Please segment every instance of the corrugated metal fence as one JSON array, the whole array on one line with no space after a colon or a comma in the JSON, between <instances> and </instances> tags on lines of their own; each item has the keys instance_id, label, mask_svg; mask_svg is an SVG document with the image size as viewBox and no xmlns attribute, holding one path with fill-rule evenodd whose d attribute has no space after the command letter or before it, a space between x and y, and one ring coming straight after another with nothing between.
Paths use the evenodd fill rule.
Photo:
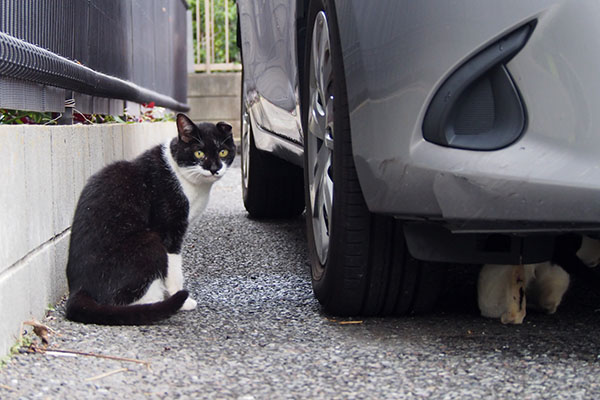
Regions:
<instances>
[{"instance_id":1,"label":"corrugated metal fence","mask_svg":"<svg viewBox=\"0 0 600 400\"><path fill-rule=\"evenodd\" d=\"M64 112L65 99L74 99L76 108L81 112L122 114L125 100L140 103L151 102L176 110L186 110L187 79L186 18L187 3L182 0L0 0L0 107L26 110Z\"/></svg>"}]
</instances>

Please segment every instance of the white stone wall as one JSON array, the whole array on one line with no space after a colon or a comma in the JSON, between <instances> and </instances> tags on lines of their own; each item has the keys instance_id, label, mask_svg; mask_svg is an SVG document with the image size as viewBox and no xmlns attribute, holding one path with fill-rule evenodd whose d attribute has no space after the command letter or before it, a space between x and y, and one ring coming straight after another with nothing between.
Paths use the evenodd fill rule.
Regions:
<instances>
[{"instance_id":1,"label":"white stone wall","mask_svg":"<svg viewBox=\"0 0 600 400\"><path fill-rule=\"evenodd\" d=\"M16 340L21 322L33 318L40 319L48 306L54 304L67 290L65 271L72 215L80 193L88 177L109 163L123 159L132 159L146 149L176 135L175 123L144 123L140 124L109 124L90 126L0 126L0 356L5 355Z\"/></svg>"},{"instance_id":2,"label":"white stone wall","mask_svg":"<svg viewBox=\"0 0 600 400\"><path fill-rule=\"evenodd\" d=\"M223 120L233 126L234 139L239 143L240 133L241 77L241 72L220 72L211 74L199 73L193 73L188 75L188 103L190 106L190 110L188 114L193 121L198 122L204 121L216 123Z\"/></svg>"}]
</instances>

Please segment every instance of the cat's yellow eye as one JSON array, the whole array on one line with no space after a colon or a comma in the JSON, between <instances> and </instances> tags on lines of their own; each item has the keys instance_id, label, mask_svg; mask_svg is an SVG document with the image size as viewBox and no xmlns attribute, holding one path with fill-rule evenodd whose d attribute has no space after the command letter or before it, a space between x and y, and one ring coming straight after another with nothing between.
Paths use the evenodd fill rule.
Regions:
<instances>
[{"instance_id":1,"label":"cat's yellow eye","mask_svg":"<svg viewBox=\"0 0 600 400\"><path fill-rule=\"evenodd\" d=\"M224 149L223 149L219 152L219 156L222 158L226 157L229 153L228 150Z\"/></svg>"},{"instance_id":2,"label":"cat's yellow eye","mask_svg":"<svg viewBox=\"0 0 600 400\"><path fill-rule=\"evenodd\" d=\"M194 155L197 159L200 159L204 158L205 155L204 154L202 151L196 151L195 150Z\"/></svg>"}]
</instances>

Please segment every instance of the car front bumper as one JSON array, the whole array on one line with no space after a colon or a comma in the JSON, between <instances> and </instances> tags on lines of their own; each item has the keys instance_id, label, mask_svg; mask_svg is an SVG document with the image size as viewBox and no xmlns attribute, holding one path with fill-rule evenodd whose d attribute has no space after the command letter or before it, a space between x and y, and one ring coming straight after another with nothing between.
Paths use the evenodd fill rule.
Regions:
<instances>
[{"instance_id":1,"label":"car front bumper","mask_svg":"<svg viewBox=\"0 0 600 400\"><path fill-rule=\"evenodd\" d=\"M445 4L432 0L419 2L399 1L386 8L357 0L337 3L337 11L342 41L355 162L365 199L371 211L407 219L443 221L454 231L524 231L528 232L600 230L600 111L600 22L600 4L593 0L576 2L467 0ZM471 56L506 33L530 21L538 22L526 46L506 65L526 107L527 123L523 135L514 143L500 150L478 151L449 148L425 141L422 132L423 119L432 98L447 77ZM356 29L343 30L355 23Z\"/></svg>"}]
</instances>

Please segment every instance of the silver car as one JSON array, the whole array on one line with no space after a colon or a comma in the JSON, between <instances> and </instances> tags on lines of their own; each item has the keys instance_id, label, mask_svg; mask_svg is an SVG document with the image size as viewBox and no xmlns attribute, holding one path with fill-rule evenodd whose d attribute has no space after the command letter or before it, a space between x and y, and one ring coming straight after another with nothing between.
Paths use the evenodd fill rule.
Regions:
<instances>
[{"instance_id":1,"label":"silver car","mask_svg":"<svg viewBox=\"0 0 600 400\"><path fill-rule=\"evenodd\" d=\"M465 0L455 1L419 0L238 0L239 26L238 39L243 58L242 127L243 192L246 210L256 218L289 217L305 212L314 293L327 312L342 315L378 315L415 313L431 308L442 285L443 262L519 264L552 259L554 244L563 233L600 231L600 3L596 0L567 1L545 0Z\"/></svg>"}]
</instances>

